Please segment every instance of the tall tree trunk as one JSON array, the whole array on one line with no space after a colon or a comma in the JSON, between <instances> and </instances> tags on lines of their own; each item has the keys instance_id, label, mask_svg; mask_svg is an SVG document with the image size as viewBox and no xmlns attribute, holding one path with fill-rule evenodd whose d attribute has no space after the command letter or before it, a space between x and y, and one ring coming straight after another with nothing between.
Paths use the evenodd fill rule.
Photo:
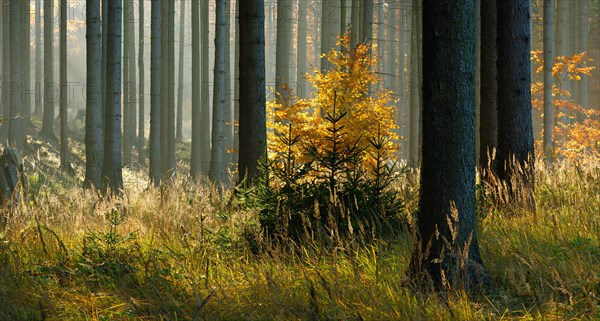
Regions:
<instances>
[{"instance_id":1,"label":"tall tree trunk","mask_svg":"<svg viewBox=\"0 0 600 321\"><path fill-rule=\"evenodd\" d=\"M239 92L239 79L240 75L239 62L240 58L239 47L240 40L239 11L239 6L240 0L235 0L236 9L235 10L236 15L235 24L235 34L234 67L234 117L233 126L234 132L232 162L234 172L239 161ZM237 182L239 178L233 178L233 183Z\"/></svg>"},{"instance_id":2,"label":"tall tree trunk","mask_svg":"<svg viewBox=\"0 0 600 321\"><path fill-rule=\"evenodd\" d=\"M400 94L397 87L397 80L398 76L397 67L397 41L395 29L399 27L397 16L398 9L394 5L390 4L387 9L388 14L387 25L387 41L386 45L387 49L387 64L386 68L387 70L386 75L388 87L391 91L397 94L400 96ZM401 97L398 97L398 99L402 99Z\"/></svg>"},{"instance_id":3,"label":"tall tree trunk","mask_svg":"<svg viewBox=\"0 0 600 321\"><path fill-rule=\"evenodd\" d=\"M137 101L136 89L135 48L135 32L134 17L135 13L134 6L134 0L125 0L124 5L124 48L123 62L124 66L123 71L123 90L124 98L123 121L123 161L124 165L129 165L132 160L132 150L136 142L136 99Z\"/></svg>"},{"instance_id":4,"label":"tall tree trunk","mask_svg":"<svg viewBox=\"0 0 600 321\"><path fill-rule=\"evenodd\" d=\"M347 0L340 0L340 33L341 35L345 33L348 28L347 21Z\"/></svg>"},{"instance_id":5,"label":"tall tree trunk","mask_svg":"<svg viewBox=\"0 0 600 321\"><path fill-rule=\"evenodd\" d=\"M489 282L479 252L476 225L475 196L475 67L474 2L467 0L423 0L423 60L428 62L423 67L423 158L421 167L419 213L417 224L418 236L411 266L412 274L422 281L431 281L434 288L439 290L460 289L470 290Z\"/></svg>"},{"instance_id":6,"label":"tall tree trunk","mask_svg":"<svg viewBox=\"0 0 600 321\"><path fill-rule=\"evenodd\" d=\"M202 88L201 92L202 94L202 130L201 140L202 157L201 170L203 174L208 175L210 166L211 156L211 125L212 121L211 116L211 109L209 89L209 80L210 82L209 72L210 68L209 63L209 12L209 8L208 1L202 1L201 12L201 27L202 31L201 46L201 66L202 78L201 76Z\"/></svg>"},{"instance_id":7,"label":"tall tree trunk","mask_svg":"<svg viewBox=\"0 0 600 321\"><path fill-rule=\"evenodd\" d=\"M202 96L200 46L200 0L192 0L191 4L192 24L192 109L191 159L190 172L192 177L196 179L201 172L202 158L202 119L201 100Z\"/></svg>"},{"instance_id":8,"label":"tall tree trunk","mask_svg":"<svg viewBox=\"0 0 600 321\"><path fill-rule=\"evenodd\" d=\"M60 148L61 170L70 171L71 167L69 157L68 132L68 103L67 68L67 0L60 0L60 76L59 74L60 82L60 105L59 109L61 130L60 128Z\"/></svg>"},{"instance_id":9,"label":"tall tree trunk","mask_svg":"<svg viewBox=\"0 0 600 321\"><path fill-rule=\"evenodd\" d=\"M290 43L292 35L291 19L293 11L291 0L277 0L277 29L276 52L276 94L283 94L283 88L284 84L290 85L289 69L291 45Z\"/></svg>"},{"instance_id":10,"label":"tall tree trunk","mask_svg":"<svg viewBox=\"0 0 600 321\"><path fill-rule=\"evenodd\" d=\"M168 105L167 120L168 124L167 128L168 134L166 161L167 168L166 169L168 177L174 177L176 170L176 160L175 153L176 149L175 130L175 48L175 1L168 1L168 58L167 62L168 68Z\"/></svg>"},{"instance_id":11,"label":"tall tree trunk","mask_svg":"<svg viewBox=\"0 0 600 321\"><path fill-rule=\"evenodd\" d=\"M560 0L556 2L556 56L564 56L571 55L571 51L569 47L569 5L570 1ZM565 71L558 75L558 86L560 86L562 90L570 91L570 81L567 76L567 72ZM569 124L569 111L564 108L557 109L557 113L565 115L564 117L559 117L559 121L564 124ZM562 94L559 99L568 100L572 99L568 96Z\"/></svg>"},{"instance_id":12,"label":"tall tree trunk","mask_svg":"<svg viewBox=\"0 0 600 321\"><path fill-rule=\"evenodd\" d=\"M41 134L51 140L57 140L54 130L55 103L58 95L56 86L54 80L54 65L53 44L54 0L44 0L44 81L43 118L42 123Z\"/></svg>"},{"instance_id":13,"label":"tall tree trunk","mask_svg":"<svg viewBox=\"0 0 600 321\"><path fill-rule=\"evenodd\" d=\"M225 182L223 161L224 163L224 125L225 121L224 116L225 94L225 45L227 18L227 7L226 0L217 0L216 5L216 21L215 44L214 81L213 112L212 125L211 163L209 175L211 182L219 186Z\"/></svg>"},{"instance_id":14,"label":"tall tree trunk","mask_svg":"<svg viewBox=\"0 0 600 321\"><path fill-rule=\"evenodd\" d=\"M10 119L8 122L9 126L8 139L8 144L15 146L18 150L22 150L23 146L23 137L21 117L21 113L23 106L23 102L21 98L21 94L20 87L23 81L22 68L21 19L22 8L20 0L11 0L9 9L10 29L10 62L11 66L10 73Z\"/></svg>"},{"instance_id":15,"label":"tall tree trunk","mask_svg":"<svg viewBox=\"0 0 600 321\"><path fill-rule=\"evenodd\" d=\"M351 33L352 43L355 44L357 43L360 38L361 40L360 33L360 13L361 1L359 0L352 0L351 17Z\"/></svg>"},{"instance_id":16,"label":"tall tree trunk","mask_svg":"<svg viewBox=\"0 0 600 321\"><path fill-rule=\"evenodd\" d=\"M549 165L552 161L553 151L553 131L554 123L552 87L553 87L553 81L552 68L554 60L554 51L553 46L554 42L553 21L554 23L553 4L552 0L544 0L543 8L544 34L543 42L544 66L544 135L543 140L545 160Z\"/></svg>"},{"instance_id":17,"label":"tall tree trunk","mask_svg":"<svg viewBox=\"0 0 600 321\"><path fill-rule=\"evenodd\" d=\"M231 26L232 22L230 12L232 12L230 0L226 0L226 4L227 22L225 30L224 49L225 54L224 61L224 107L224 157L223 161L224 165L224 175L233 170L232 165L233 161L232 156L234 129L234 113L232 100L231 71Z\"/></svg>"},{"instance_id":18,"label":"tall tree trunk","mask_svg":"<svg viewBox=\"0 0 600 321\"><path fill-rule=\"evenodd\" d=\"M22 64L22 95L21 95L23 102L21 114L23 128L21 129L23 142L21 143L26 145L26 136L29 132L33 132L33 125L31 121L31 100L32 94L35 94L35 90L32 90L31 85L31 77L30 73L31 69L31 36L30 32L31 18L31 1L22 1L18 3L22 6L23 14L20 20L21 24Z\"/></svg>"},{"instance_id":19,"label":"tall tree trunk","mask_svg":"<svg viewBox=\"0 0 600 321\"><path fill-rule=\"evenodd\" d=\"M35 58L36 62L35 73L35 106L34 115L38 118L42 116L42 104L43 100L42 99L43 95L41 94L43 86L42 81L42 68L43 64L42 57L42 36L41 21L42 17L41 13L42 1L40 0L36 0L35 3L35 46Z\"/></svg>"},{"instance_id":20,"label":"tall tree trunk","mask_svg":"<svg viewBox=\"0 0 600 321\"><path fill-rule=\"evenodd\" d=\"M484 169L483 174L485 178L495 170L495 165L493 162L492 154L497 147L497 133L498 129L497 112L497 46L496 42L497 26L496 0L483 0L481 3L481 35L480 92L481 101L480 108L480 120L479 135L480 139L479 158L479 164Z\"/></svg>"},{"instance_id":21,"label":"tall tree trunk","mask_svg":"<svg viewBox=\"0 0 600 321\"><path fill-rule=\"evenodd\" d=\"M497 37L498 58L497 69L503 72L498 72L498 128L497 171L499 178L508 185L510 201L527 209L534 211L535 207L533 191L534 187L534 157L530 83L531 81L529 40L530 36L529 21L529 5L527 1L517 0L497 1L498 28ZM524 186L515 185L515 181Z\"/></svg>"},{"instance_id":22,"label":"tall tree trunk","mask_svg":"<svg viewBox=\"0 0 600 321\"><path fill-rule=\"evenodd\" d=\"M332 63L327 59L327 56L331 50L336 48L336 37L340 35L340 18L339 1L335 0L322 0L321 21L321 54L326 56L321 59L321 72L325 72L327 70L331 70L333 67Z\"/></svg>"},{"instance_id":23,"label":"tall tree trunk","mask_svg":"<svg viewBox=\"0 0 600 321\"><path fill-rule=\"evenodd\" d=\"M580 53L579 38L579 8L578 1L567 1L569 4L569 24L570 22L569 31L569 39L570 55ZM578 103L580 97L578 84L575 80L569 79L570 84L569 87L571 95L571 99L574 103ZM567 114L569 115L569 124L572 116L574 120L578 117L576 110L569 110Z\"/></svg>"},{"instance_id":24,"label":"tall tree trunk","mask_svg":"<svg viewBox=\"0 0 600 321\"><path fill-rule=\"evenodd\" d=\"M363 42L366 42L369 47L369 55L372 56L372 49L371 45L373 44L373 14L374 16L373 7L374 5L373 0L362 0L363 4L362 27L362 31L361 33ZM372 84L368 84L367 96L370 96L372 89Z\"/></svg>"},{"instance_id":25,"label":"tall tree trunk","mask_svg":"<svg viewBox=\"0 0 600 321\"><path fill-rule=\"evenodd\" d=\"M306 75L308 71L307 52L307 33L308 29L307 24L307 10L308 1L300 0L298 2L298 22L297 45L297 70L296 81L297 87L296 92L299 97L304 98L308 97Z\"/></svg>"},{"instance_id":26,"label":"tall tree trunk","mask_svg":"<svg viewBox=\"0 0 600 321\"><path fill-rule=\"evenodd\" d=\"M398 82L399 104L399 113L400 119L398 123L401 139L401 146L400 153L401 159L408 159L408 141L407 118L409 114L407 110L406 72L405 65L409 58L405 58L405 54L408 50L410 42L406 43L406 35L409 29L408 26L407 11L402 5L398 10L399 19L398 38L398 63L399 77Z\"/></svg>"},{"instance_id":27,"label":"tall tree trunk","mask_svg":"<svg viewBox=\"0 0 600 321\"><path fill-rule=\"evenodd\" d=\"M240 29L245 31L240 37L240 59L239 63L240 75L240 105L239 132L240 142L238 170L240 183L246 181L250 184L255 183L260 174L259 162L265 158L266 150L266 126L265 61L264 16L264 2L260 0L242 0L239 4L239 17Z\"/></svg>"},{"instance_id":28,"label":"tall tree trunk","mask_svg":"<svg viewBox=\"0 0 600 321\"><path fill-rule=\"evenodd\" d=\"M84 187L97 189L100 188L102 168L103 150L103 135L104 135L102 99L102 89L101 64L97 63L101 61L102 53L102 40L100 16L100 0L89 0L86 4L86 41L87 45L86 64L87 75L86 100L86 116L85 137L86 159L86 169Z\"/></svg>"},{"instance_id":29,"label":"tall tree trunk","mask_svg":"<svg viewBox=\"0 0 600 321\"><path fill-rule=\"evenodd\" d=\"M362 5L363 3L362 10L363 10L362 17L362 28L361 33L363 42L366 41L373 42L373 7L374 5L373 0L362 0Z\"/></svg>"},{"instance_id":30,"label":"tall tree trunk","mask_svg":"<svg viewBox=\"0 0 600 321\"><path fill-rule=\"evenodd\" d=\"M589 13L588 11L589 1L578 1L578 5L579 14L578 25L579 29L578 32L578 36L579 52L588 52L588 30L589 26L588 17ZM581 79L578 83L578 97L577 102L582 108L587 109L589 101L588 94L588 76L584 75L581 75ZM582 113L578 113L578 121L583 122L586 117L586 115Z\"/></svg>"},{"instance_id":31,"label":"tall tree trunk","mask_svg":"<svg viewBox=\"0 0 600 321\"><path fill-rule=\"evenodd\" d=\"M9 0L0 0L2 7L2 35L3 39L2 54L2 76L3 82L10 81L10 70L11 66L10 57L10 19L7 13L10 9L9 8L10 4ZM9 122L5 122L1 125L0 134L0 139L4 141L8 138ZM4 103L2 107L2 114L6 119L10 114L10 103ZM9 97L9 86L2 86L2 96L4 100Z\"/></svg>"},{"instance_id":32,"label":"tall tree trunk","mask_svg":"<svg viewBox=\"0 0 600 321\"><path fill-rule=\"evenodd\" d=\"M156 186L160 183L162 176L160 135L161 133L161 87L161 77L162 73L161 66L161 55L162 51L161 42L161 38L162 34L161 29L161 12L162 6L160 0L152 0L151 5L151 59L150 63L151 73L150 102L150 122L149 145L149 175L151 180Z\"/></svg>"},{"instance_id":33,"label":"tall tree trunk","mask_svg":"<svg viewBox=\"0 0 600 321\"><path fill-rule=\"evenodd\" d=\"M160 93L161 100L160 109L161 113L160 120L161 118L160 127L160 143L161 165L161 170L163 177L166 177L167 173L168 126L168 110L169 106L168 85L169 85L168 76L169 71L168 69L169 53L168 49L169 45L168 26L168 14L169 10L167 1L161 1L161 11L162 15L160 20L161 26L161 84L160 82L161 90L161 95Z\"/></svg>"},{"instance_id":34,"label":"tall tree trunk","mask_svg":"<svg viewBox=\"0 0 600 321\"><path fill-rule=\"evenodd\" d=\"M179 55L178 86L178 91L176 123L176 134L175 138L177 142L181 142L183 139L183 132L182 128L183 120L183 74L185 40L185 4L187 0L181 0L180 11L180 19L179 42Z\"/></svg>"},{"instance_id":35,"label":"tall tree trunk","mask_svg":"<svg viewBox=\"0 0 600 321\"><path fill-rule=\"evenodd\" d=\"M108 95L106 91L107 89L107 67L108 69L107 58L108 54L107 52L108 48L107 44L108 26L108 0L101 0L102 12L101 20L102 24L102 86L102 101L103 115L105 115L105 108L107 103L107 99Z\"/></svg>"},{"instance_id":36,"label":"tall tree trunk","mask_svg":"<svg viewBox=\"0 0 600 321\"><path fill-rule=\"evenodd\" d=\"M119 193L123 186L122 174L121 151L121 82L122 28L122 0L110 0L108 4L107 29L107 54L106 58L107 66L106 100L105 113L104 155L103 168L104 187L108 191L114 193Z\"/></svg>"},{"instance_id":37,"label":"tall tree trunk","mask_svg":"<svg viewBox=\"0 0 600 321\"><path fill-rule=\"evenodd\" d=\"M377 65L377 71L382 78L382 81L377 84L377 87L380 88L387 86L388 82L384 66L384 61L390 59L389 55L385 55L385 45L386 41L385 34L385 12L384 8L383 1L380 1L377 5L377 40L373 42L377 44L377 58L380 59Z\"/></svg>"},{"instance_id":38,"label":"tall tree trunk","mask_svg":"<svg viewBox=\"0 0 600 321\"><path fill-rule=\"evenodd\" d=\"M417 17L418 13L418 0L413 0L412 3L413 7L411 44L410 73L410 89L411 93L410 102L409 131L409 159L413 166L418 166L420 157L419 152L420 120L419 85L419 69L420 59L418 39L418 21Z\"/></svg>"},{"instance_id":39,"label":"tall tree trunk","mask_svg":"<svg viewBox=\"0 0 600 321\"><path fill-rule=\"evenodd\" d=\"M145 165L146 154L145 153L145 80L144 53L144 44L145 40L144 31L145 26L144 19L145 14L144 7L144 0L139 0L139 39L138 46L139 51L138 56L139 78L139 85L138 89L139 93L138 104L139 102L138 125L138 140L137 144L138 154L138 161L140 165Z\"/></svg>"}]
</instances>

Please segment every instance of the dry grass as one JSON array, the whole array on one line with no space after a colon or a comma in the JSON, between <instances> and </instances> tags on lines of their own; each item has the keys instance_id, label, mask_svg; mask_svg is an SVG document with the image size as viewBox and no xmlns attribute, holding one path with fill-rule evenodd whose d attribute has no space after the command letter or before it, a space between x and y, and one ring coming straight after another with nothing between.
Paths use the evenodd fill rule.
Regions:
<instances>
[{"instance_id":1,"label":"dry grass","mask_svg":"<svg viewBox=\"0 0 600 321\"><path fill-rule=\"evenodd\" d=\"M597 163L581 167L565 165L551 172L538 171L536 188L537 214L509 215L501 208L483 199L480 206L489 210L480 220L480 242L484 259L495 288L485 295L469 296L461 292L443 296L412 291L406 286L404 277L412 247L409 231L390 240L364 245L349 241L339 247L328 249L315 245L275 244L264 239L258 231L256 213L242 210L230 202L230 195L222 195L217 190L181 179L168 188L147 189L143 173L126 171L127 194L121 199L103 199L78 187L78 178L65 178L59 173L48 174L52 158L41 156L39 161L30 156L29 174L35 194L35 202L4 210L8 215L0 231L0 320L298 320L592 320L600 318L600 167ZM411 195L414 188L399 182L403 195ZM412 212L415 202L408 202Z\"/></svg>"}]
</instances>

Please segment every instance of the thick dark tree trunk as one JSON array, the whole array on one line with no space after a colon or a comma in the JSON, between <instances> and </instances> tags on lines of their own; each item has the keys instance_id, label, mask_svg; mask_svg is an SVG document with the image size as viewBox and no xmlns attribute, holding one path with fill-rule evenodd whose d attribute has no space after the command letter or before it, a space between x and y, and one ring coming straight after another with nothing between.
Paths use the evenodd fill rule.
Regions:
<instances>
[{"instance_id":1,"label":"thick dark tree trunk","mask_svg":"<svg viewBox=\"0 0 600 321\"><path fill-rule=\"evenodd\" d=\"M240 59L239 63L240 75L240 117L239 130L240 144L238 169L240 182L247 179L250 184L260 175L258 162L265 157L266 149L266 134L265 65L264 1L260 0L244 0L239 3L239 16L240 30L245 30L240 36Z\"/></svg>"},{"instance_id":2,"label":"thick dark tree trunk","mask_svg":"<svg viewBox=\"0 0 600 321\"><path fill-rule=\"evenodd\" d=\"M497 77L497 54L496 39L497 25L496 0L482 0L481 5L481 74L480 95L481 99L480 110L480 143L479 156L481 169L484 169L484 177L496 169L491 156L497 146Z\"/></svg>"},{"instance_id":3,"label":"thick dark tree trunk","mask_svg":"<svg viewBox=\"0 0 600 321\"><path fill-rule=\"evenodd\" d=\"M475 201L475 60L474 2L467 0L424 0L423 5L423 61L428 62L423 65L423 137L421 177L421 190L418 221L418 237L412 262L411 271L417 283L431 285L438 290L463 288L470 290L487 282L486 272L479 253L476 228Z\"/></svg>"},{"instance_id":4,"label":"thick dark tree trunk","mask_svg":"<svg viewBox=\"0 0 600 321\"><path fill-rule=\"evenodd\" d=\"M534 192L534 154L531 98L530 28L529 21L530 13L529 0L505 0L497 2L498 26L497 38L498 58L497 67L498 71L498 137L497 162L497 173L500 179L508 184L507 201L524 208L535 211Z\"/></svg>"}]
</instances>

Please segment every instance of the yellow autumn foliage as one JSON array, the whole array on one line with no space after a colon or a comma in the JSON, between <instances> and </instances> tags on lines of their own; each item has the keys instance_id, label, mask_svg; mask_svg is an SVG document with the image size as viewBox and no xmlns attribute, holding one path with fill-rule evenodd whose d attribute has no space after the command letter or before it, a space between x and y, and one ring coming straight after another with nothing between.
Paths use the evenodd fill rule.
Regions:
<instances>
[{"instance_id":1,"label":"yellow autumn foliage","mask_svg":"<svg viewBox=\"0 0 600 321\"><path fill-rule=\"evenodd\" d=\"M338 39L338 44L344 49L339 51L332 49L326 57L333 65L333 69L323 73L315 69L314 75L307 75L308 82L315 90L311 97L304 99L294 96L292 89L285 85L282 93L277 93L277 98L267 103L268 147L269 160L276 161L291 157L297 166L313 159L307 147L314 146L321 152L332 150L331 123L326 119L328 114L335 118L343 115L337 125L342 128L339 138L342 146L336 146L341 150L355 146L364 151L361 161L373 162L373 145L368 141L380 135L388 140L382 152L389 156L398 149L395 116L397 111L393 103L392 92L388 90L373 91L371 97L368 93L380 80L372 70L377 61L370 53L371 44L359 44L352 48L350 35L346 34Z\"/></svg>"}]
</instances>

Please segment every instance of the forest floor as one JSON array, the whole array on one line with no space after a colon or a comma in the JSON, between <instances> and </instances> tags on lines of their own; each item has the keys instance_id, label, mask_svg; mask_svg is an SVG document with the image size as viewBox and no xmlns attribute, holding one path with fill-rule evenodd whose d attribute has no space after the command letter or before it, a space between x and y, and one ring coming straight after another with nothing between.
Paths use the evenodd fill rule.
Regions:
<instances>
[{"instance_id":1,"label":"forest floor","mask_svg":"<svg viewBox=\"0 0 600 321\"><path fill-rule=\"evenodd\" d=\"M469 295L458 290L444 295L412 290L405 276L412 248L410 231L402 232L391 240L373 242L367 245L349 241L333 249L311 244L277 245L262 237L259 231L256 211L244 210L231 200L231 195L202 184L194 184L181 175L172 185L157 189L147 187L146 170L127 168L123 171L127 191L121 199L107 199L81 189L84 169L82 137L76 135L72 141L74 176L59 172L58 145L47 143L34 136L30 141L31 150L24 159L31 197L10 208L4 207L0 230L0 320L423 320L600 320L600 166L597 162L583 165L565 164L550 172L537 170L536 192L537 214L511 213L480 196L478 207L487 211L479 216L479 236L482 255L494 288L483 294ZM405 191L408 218L416 211L416 188L401 178L396 187ZM179 151L184 157L190 150L183 143Z\"/></svg>"}]
</instances>

